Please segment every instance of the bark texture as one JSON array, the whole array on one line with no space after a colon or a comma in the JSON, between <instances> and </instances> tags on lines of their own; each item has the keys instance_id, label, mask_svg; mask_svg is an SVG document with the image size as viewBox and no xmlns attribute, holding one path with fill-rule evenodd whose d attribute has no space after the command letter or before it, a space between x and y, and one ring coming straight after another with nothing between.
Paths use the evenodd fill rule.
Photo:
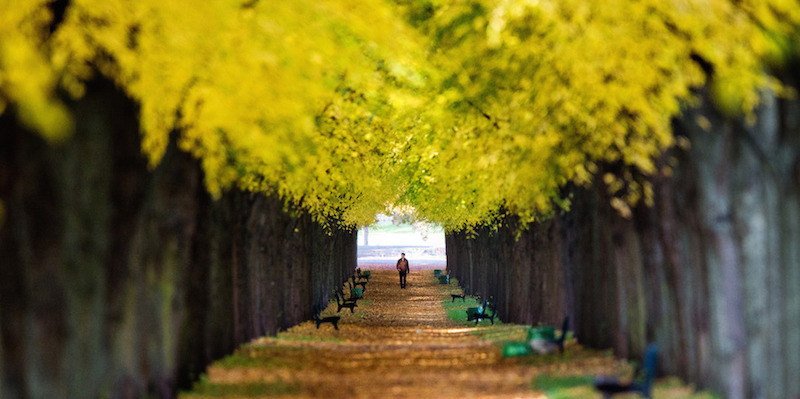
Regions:
<instances>
[{"instance_id":1,"label":"bark texture","mask_svg":"<svg viewBox=\"0 0 800 399\"><path fill-rule=\"evenodd\" d=\"M171 145L158 167L150 172L140 151L136 106L106 81L91 85L85 98L72 105L78 127L73 138L55 146L22 129L9 111L0 118L0 198L6 210L0 231L0 398L111 398L170 397L204 371L206 365L254 337L274 333L311 317L313 303L327 303L329 292L356 268L356 232L338 231L329 234L307 216L292 213L276 198L233 191L214 201L206 194L197 162Z\"/></svg>"},{"instance_id":2,"label":"bark texture","mask_svg":"<svg viewBox=\"0 0 800 399\"><path fill-rule=\"evenodd\" d=\"M701 105L674 123L675 135L689 138L692 147L665 155L659 165L677 164L670 174L651 178L655 191L655 206L634 208L630 218L623 218L610 207L606 187L571 188L573 203L570 211L529 227L517 241L513 240L514 221L496 231L478 230L473 238L460 233L447 233L448 268L471 293L498 298L502 320L525 323L559 325L562 317L568 314L579 342L598 348L613 348L619 356L640 359L648 342L659 343L661 372L677 374L702 387L708 387L728 398L800 398L800 358L800 331L795 327L800 319L800 208L800 108L797 101L768 97L757 113L755 125L719 116L710 105Z\"/></svg>"}]
</instances>

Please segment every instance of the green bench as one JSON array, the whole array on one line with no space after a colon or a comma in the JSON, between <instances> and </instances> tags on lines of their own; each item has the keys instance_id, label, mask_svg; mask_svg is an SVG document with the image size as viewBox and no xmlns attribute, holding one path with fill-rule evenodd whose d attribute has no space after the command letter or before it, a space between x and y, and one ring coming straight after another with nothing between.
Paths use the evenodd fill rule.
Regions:
<instances>
[{"instance_id":1,"label":"green bench","mask_svg":"<svg viewBox=\"0 0 800 399\"><path fill-rule=\"evenodd\" d=\"M564 319L561 330L561 334L559 338L555 338L555 328L551 326L547 326L533 327L528 330L528 342L532 349L534 351L541 354L547 354L555 352L557 350L562 353L564 352L564 343L569 325L569 318L567 315Z\"/></svg>"},{"instance_id":2,"label":"green bench","mask_svg":"<svg viewBox=\"0 0 800 399\"><path fill-rule=\"evenodd\" d=\"M508 357L527 356L532 354L531 347L527 343L523 342L509 342L504 344L502 352L502 357Z\"/></svg>"},{"instance_id":3,"label":"green bench","mask_svg":"<svg viewBox=\"0 0 800 399\"><path fill-rule=\"evenodd\" d=\"M438 277L440 285L441 284L450 284L450 278L449 274L447 275L441 275Z\"/></svg>"},{"instance_id":4,"label":"green bench","mask_svg":"<svg viewBox=\"0 0 800 399\"><path fill-rule=\"evenodd\" d=\"M437 278L441 276L442 274L442 270L440 269L434 269L434 277L438 277Z\"/></svg>"},{"instance_id":5,"label":"green bench","mask_svg":"<svg viewBox=\"0 0 800 399\"><path fill-rule=\"evenodd\" d=\"M369 281L369 280L371 276L371 271L367 270L362 272L360 268L357 268L356 270L358 279L360 280L363 279Z\"/></svg>"},{"instance_id":6,"label":"green bench","mask_svg":"<svg viewBox=\"0 0 800 399\"><path fill-rule=\"evenodd\" d=\"M493 325L496 314L496 305L492 302L485 300L482 307L470 307L466 309L467 317L467 321L475 320L476 325L483 319L489 319L492 325ZM488 312L490 309L492 312L490 315Z\"/></svg>"},{"instance_id":7,"label":"green bench","mask_svg":"<svg viewBox=\"0 0 800 399\"><path fill-rule=\"evenodd\" d=\"M551 326L542 326L538 327L532 327L528 329L528 341L536 339L540 339L552 341L555 340L555 328Z\"/></svg>"},{"instance_id":8,"label":"green bench","mask_svg":"<svg viewBox=\"0 0 800 399\"><path fill-rule=\"evenodd\" d=\"M367 281L357 281L356 277L354 274L351 278L352 282L351 287L356 287L360 286L365 292L366 288Z\"/></svg>"},{"instance_id":9,"label":"green bench","mask_svg":"<svg viewBox=\"0 0 800 399\"><path fill-rule=\"evenodd\" d=\"M351 310L351 313L354 313L354 307L357 307L357 303L358 299L351 296L350 298L344 298L344 294L341 289L335 291L335 294L338 308L337 313L343 309L348 308Z\"/></svg>"},{"instance_id":10,"label":"green bench","mask_svg":"<svg viewBox=\"0 0 800 399\"><path fill-rule=\"evenodd\" d=\"M525 356L533 354L535 352L539 354L547 354L554 353L556 349L563 353L564 349L564 342L569 324L569 320L566 316L562 328L562 332L560 338L555 338L555 328L551 326L541 326L529 328L527 334L527 342L509 342L504 345L502 353L503 357Z\"/></svg>"}]
</instances>

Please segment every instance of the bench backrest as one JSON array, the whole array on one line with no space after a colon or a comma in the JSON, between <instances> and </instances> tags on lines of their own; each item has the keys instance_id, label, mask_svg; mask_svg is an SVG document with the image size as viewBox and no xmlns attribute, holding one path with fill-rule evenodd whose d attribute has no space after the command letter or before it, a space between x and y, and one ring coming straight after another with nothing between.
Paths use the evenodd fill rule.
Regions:
<instances>
[{"instance_id":1,"label":"bench backrest","mask_svg":"<svg viewBox=\"0 0 800 399\"><path fill-rule=\"evenodd\" d=\"M649 398L652 383L655 377L657 358L657 348L656 344L650 344L647 348L644 356L642 368L644 375L643 380L638 384L642 393Z\"/></svg>"},{"instance_id":2,"label":"bench backrest","mask_svg":"<svg viewBox=\"0 0 800 399\"><path fill-rule=\"evenodd\" d=\"M559 338L560 343L563 345L569 326L569 316L565 316L564 320L563 321L561 330L562 332L560 337Z\"/></svg>"}]
</instances>

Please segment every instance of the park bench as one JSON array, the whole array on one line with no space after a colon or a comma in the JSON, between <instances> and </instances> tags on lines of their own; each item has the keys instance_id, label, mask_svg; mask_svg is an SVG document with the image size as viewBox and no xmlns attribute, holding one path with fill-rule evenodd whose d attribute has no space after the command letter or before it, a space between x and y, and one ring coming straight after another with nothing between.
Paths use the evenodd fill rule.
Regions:
<instances>
[{"instance_id":1,"label":"park bench","mask_svg":"<svg viewBox=\"0 0 800 399\"><path fill-rule=\"evenodd\" d=\"M363 299L363 295L365 291L365 289L363 286L361 287L350 285L350 297L352 298L359 299Z\"/></svg>"},{"instance_id":2,"label":"park bench","mask_svg":"<svg viewBox=\"0 0 800 399\"><path fill-rule=\"evenodd\" d=\"M484 302L482 307L470 307L466 309L467 317L467 321L475 320L476 325L483 319L489 319L493 325L496 314L496 303L488 301L484 301ZM492 312L490 315L488 312L490 309Z\"/></svg>"},{"instance_id":3,"label":"park bench","mask_svg":"<svg viewBox=\"0 0 800 399\"><path fill-rule=\"evenodd\" d=\"M597 377L594 382L594 387L603 394L604 398L609 398L616 394L633 392L641 394L644 398L650 398L651 387L655 374L657 358L657 347L654 343L647 346L642 365L634 374L634 380L629 382L624 382L615 377Z\"/></svg>"},{"instance_id":4,"label":"park bench","mask_svg":"<svg viewBox=\"0 0 800 399\"><path fill-rule=\"evenodd\" d=\"M367 282L365 281L358 281L356 280L356 276L354 275L355 276L351 276L352 283L352 287L351 288L360 286L363 291L365 291Z\"/></svg>"},{"instance_id":5,"label":"park bench","mask_svg":"<svg viewBox=\"0 0 800 399\"><path fill-rule=\"evenodd\" d=\"M369 280L371 277L371 272L372 271L368 270L362 272L360 268L357 268L356 270L358 278L361 280L362 279L369 281Z\"/></svg>"},{"instance_id":6,"label":"park bench","mask_svg":"<svg viewBox=\"0 0 800 399\"><path fill-rule=\"evenodd\" d=\"M448 274L443 274L439 276L438 275L439 283L442 284L450 284L450 275Z\"/></svg>"},{"instance_id":7,"label":"park bench","mask_svg":"<svg viewBox=\"0 0 800 399\"><path fill-rule=\"evenodd\" d=\"M469 286L468 285L462 288L462 293L460 294L455 294L451 293L451 297L452 299L451 303L454 303L455 300L460 298L461 300L462 298L462 302L465 302L465 298L466 296L465 292L468 290Z\"/></svg>"},{"instance_id":8,"label":"park bench","mask_svg":"<svg viewBox=\"0 0 800 399\"><path fill-rule=\"evenodd\" d=\"M351 313L354 313L354 307L357 307L357 300L361 298L356 298L352 296L352 294L350 298L344 298L344 294L341 289L337 290L335 294L338 308L337 313L341 311L344 308L349 308L351 311Z\"/></svg>"},{"instance_id":9,"label":"park bench","mask_svg":"<svg viewBox=\"0 0 800 399\"><path fill-rule=\"evenodd\" d=\"M547 326L533 327L528 330L528 341L532 350L540 354L549 354L554 352L557 348L561 354L564 352L564 344L568 328L569 328L569 318L567 315L562 322L561 334L559 338L555 339L555 331L554 327Z\"/></svg>"},{"instance_id":10,"label":"park bench","mask_svg":"<svg viewBox=\"0 0 800 399\"><path fill-rule=\"evenodd\" d=\"M434 269L434 277L438 278L438 277L442 275L442 270L440 269Z\"/></svg>"},{"instance_id":11,"label":"park bench","mask_svg":"<svg viewBox=\"0 0 800 399\"><path fill-rule=\"evenodd\" d=\"M347 303L351 302L355 303L360 299L364 299L361 297L357 297L352 295L348 298L345 298L343 288L340 288L335 292L342 298L343 302ZM352 293L352 288L351 290L351 295Z\"/></svg>"},{"instance_id":12,"label":"park bench","mask_svg":"<svg viewBox=\"0 0 800 399\"><path fill-rule=\"evenodd\" d=\"M569 325L569 318L565 316L561 331L561 335L557 340L555 337L555 328L548 326L531 327L528 331L528 338L527 342L508 342L504 345L502 353L503 357L529 356L535 352L539 354L547 354L554 353L557 348L562 354L564 350L564 343Z\"/></svg>"},{"instance_id":13,"label":"park bench","mask_svg":"<svg viewBox=\"0 0 800 399\"><path fill-rule=\"evenodd\" d=\"M533 354L530 345L526 342L508 342L503 345L502 356L505 357L510 357L527 356Z\"/></svg>"},{"instance_id":14,"label":"park bench","mask_svg":"<svg viewBox=\"0 0 800 399\"><path fill-rule=\"evenodd\" d=\"M313 318L316 323L316 328L319 329L321 324L326 323L331 323L336 330L338 330L338 323L341 317L337 316L320 317L320 313L321 313L320 309L318 305L314 305L313 310Z\"/></svg>"}]
</instances>

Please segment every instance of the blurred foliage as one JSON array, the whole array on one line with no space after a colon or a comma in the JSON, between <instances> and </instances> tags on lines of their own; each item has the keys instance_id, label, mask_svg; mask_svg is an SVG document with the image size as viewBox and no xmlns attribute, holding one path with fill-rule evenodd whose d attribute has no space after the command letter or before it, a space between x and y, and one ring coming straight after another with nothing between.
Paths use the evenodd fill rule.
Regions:
<instances>
[{"instance_id":1,"label":"blurred foliage","mask_svg":"<svg viewBox=\"0 0 800 399\"><path fill-rule=\"evenodd\" d=\"M535 390L545 392L548 399L578 399L599 398L603 397L593 386L595 375L579 375L564 376L541 374L534 379L531 387ZM652 397L656 399L714 399L719 397L708 391L696 391L694 387L686 385L674 376L656 381L653 388ZM637 398L642 396L637 393L615 395L624 398Z\"/></svg>"},{"instance_id":2,"label":"blurred foliage","mask_svg":"<svg viewBox=\"0 0 800 399\"><path fill-rule=\"evenodd\" d=\"M20 122L54 143L69 137L73 123L66 103L83 95L87 82L99 76L112 80L139 104L143 151L153 167L162 159L171 132L178 132L179 146L200 160L209 192L215 196L232 187L275 194L311 213L318 221L345 225L370 224L377 213L400 206L414 210L418 218L438 222L448 230L469 228L480 223L499 223L510 212L528 223L570 205L559 190L567 183L585 185L601 177L613 195L612 205L625 215L632 203L652 201L652 188L640 177L656 174L654 159L675 144L669 121L696 102L699 91L706 86L722 113L751 117L764 91L791 95L775 78L798 54L800 11L797 0L609 0L601 3L572 0L404 0L361 2L349 0L297 1L289 2L210 0L191 5L151 0L0 1L0 112L14 112ZM615 165L614 172L598 176L602 164Z\"/></svg>"},{"instance_id":3,"label":"blurred foliage","mask_svg":"<svg viewBox=\"0 0 800 399\"><path fill-rule=\"evenodd\" d=\"M465 1L398 0L411 23L427 35L432 56L444 75L438 100L446 105L447 117L434 116L436 134L432 139L437 161L425 165L427 182L410 194L409 200L423 215L432 215L447 228L460 228L514 213L526 223L569 205L569 198L561 198L559 189L567 183L590 184L599 172L599 164L614 164L620 172L601 176L615 197L611 204L623 214L630 213L627 205L652 201L652 188L639 176L657 173L653 160L674 143L670 122L684 108L696 103L697 90L709 84L720 109L731 114L751 114L763 90L782 91L777 81L766 72L797 55L798 2L794 1L644 1L614 0L605 2L529 0Z\"/></svg>"},{"instance_id":4,"label":"blurred foliage","mask_svg":"<svg viewBox=\"0 0 800 399\"><path fill-rule=\"evenodd\" d=\"M182 392L181 397L189 398L196 397L255 397L276 396L295 395L300 393L300 387L296 384L292 385L281 382L257 383L259 382L251 383L217 384L208 382L206 378L205 380L201 380L194 384L191 392Z\"/></svg>"},{"instance_id":5,"label":"blurred foliage","mask_svg":"<svg viewBox=\"0 0 800 399\"><path fill-rule=\"evenodd\" d=\"M577 375L564 377L552 376L542 374L536 377L533 382L533 388L541 391L545 391L549 394L553 391L560 389L570 388L578 386L587 385L591 386L594 380L594 376Z\"/></svg>"}]
</instances>

